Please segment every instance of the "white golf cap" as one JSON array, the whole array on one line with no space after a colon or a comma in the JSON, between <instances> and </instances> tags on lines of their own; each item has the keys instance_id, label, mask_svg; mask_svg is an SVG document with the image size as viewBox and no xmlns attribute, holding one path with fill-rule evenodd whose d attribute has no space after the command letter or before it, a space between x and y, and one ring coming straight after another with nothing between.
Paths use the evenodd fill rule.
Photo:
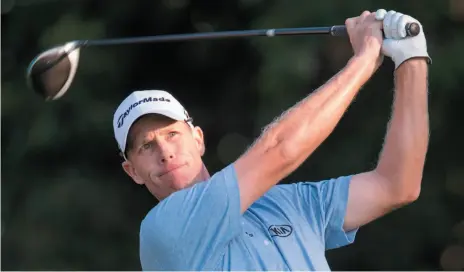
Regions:
<instances>
[{"instance_id":1,"label":"white golf cap","mask_svg":"<svg viewBox=\"0 0 464 272\"><path fill-rule=\"evenodd\" d=\"M115 137L120 149L124 156L125 156L126 143L129 131L134 122L143 115L150 114L158 114L163 115L175 120L190 122L192 121L188 113L179 101L166 91L158 90L144 90L131 93L119 106L114 114L113 125Z\"/></svg>"}]
</instances>

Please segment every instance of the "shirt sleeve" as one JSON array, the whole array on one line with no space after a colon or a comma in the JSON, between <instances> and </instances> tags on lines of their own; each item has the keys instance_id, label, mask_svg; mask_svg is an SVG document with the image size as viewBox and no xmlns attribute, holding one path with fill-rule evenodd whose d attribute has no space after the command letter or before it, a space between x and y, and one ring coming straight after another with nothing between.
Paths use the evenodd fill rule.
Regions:
<instances>
[{"instance_id":1,"label":"shirt sleeve","mask_svg":"<svg viewBox=\"0 0 464 272\"><path fill-rule=\"evenodd\" d=\"M231 164L211 177L209 181L201 182L189 188L176 192L161 202L149 212L141 224L140 235L140 257L142 270L212 270L220 259L229 242L240 233L241 226L240 197L236 174L233 164Z\"/></svg>"},{"instance_id":2,"label":"shirt sleeve","mask_svg":"<svg viewBox=\"0 0 464 272\"><path fill-rule=\"evenodd\" d=\"M326 180L318 182L302 182L297 184L299 195L303 198L302 205L310 224L316 223L319 225L320 233L324 240L326 249L327 250L344 246L353 243L358 229L345 232L343 228L344 220L346 213L351 176L344 176L338 178Z\"/></svg>"}]
</instances>

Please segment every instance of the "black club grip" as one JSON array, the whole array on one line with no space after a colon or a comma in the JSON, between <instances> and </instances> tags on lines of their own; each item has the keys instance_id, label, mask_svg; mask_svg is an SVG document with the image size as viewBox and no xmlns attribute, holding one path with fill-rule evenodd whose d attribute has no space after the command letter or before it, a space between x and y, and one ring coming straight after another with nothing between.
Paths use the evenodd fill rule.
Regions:
<instances>
[{"instance_id":1,"label":"black club grip","mask_svg":"<svg viewBox=\"0 0 464 272\"><path fill-rule=\"evenodd\" d=\"M415 23L407 23L405 27L407 36L412 37L417 36L420 32L421 30L419 24ZM333 36L348 36L346 26L342 25L336 25L331 27L330 34Z\"/></svg>"},{"instance_id":2,"label":"black club grip","mask_svg":"<svg viewBox=\"0 0 464 272\"><path fill-rule=\"evenodd\" d=\"M346 26L342 25L334 25L336 26L332 26L330 30L330 34L333 36L348 36L348 35L347 31Z\"/></svg>"}]
</instances>

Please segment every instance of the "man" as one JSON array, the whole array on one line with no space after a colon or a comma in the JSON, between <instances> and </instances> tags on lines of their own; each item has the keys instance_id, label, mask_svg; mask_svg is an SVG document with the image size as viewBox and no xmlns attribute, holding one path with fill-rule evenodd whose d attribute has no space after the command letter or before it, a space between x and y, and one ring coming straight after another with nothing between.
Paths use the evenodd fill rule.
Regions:
<instances>
[{"instance_id":1,"label":"man","mask_svg":"<svg viewBox=\"0 0 464 272\"><path fill-rule=\"evenodd\" d=\"M140 231L140 255L142 270L329 270L324 251L352 243L359 228L393 210L412 202L418 198L428 143L427 66L428 56L424 34L405 39L405 24L418 21L395 11L378 10L376 14L365 11L359 16L345 20L354 54L345 67L324 85L283 114L281 118L269 125L252 146L237 160L211 176L201 159L205 151L202 129L194 125L186 110L173 96L163 91L136 91L124 100L115 113L114 122L115 137L124 156L123 168L137 184L144 185L160 202L143 220ZM292 184L275 185L298 167L330 134L363 84L367 82L381 64L384 55L392 58L395 65L395 96L393 116L386 136L384 147L376 168L363 173L316 182L300 182Z\"/></svg>"}]
</instances>

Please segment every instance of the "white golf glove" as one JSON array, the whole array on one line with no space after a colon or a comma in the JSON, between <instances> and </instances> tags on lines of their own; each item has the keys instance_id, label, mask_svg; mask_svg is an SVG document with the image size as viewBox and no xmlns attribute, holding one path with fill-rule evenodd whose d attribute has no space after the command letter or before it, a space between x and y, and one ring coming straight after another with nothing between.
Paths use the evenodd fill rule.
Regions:
<instances>
[{"instance_id":1,"label":"white golf glove","mask_svg":"<svg viewBox=\"0 0 464 272\"><path fill-rule=\"evenodd\" d=\"M383 8L376 11L376 20L383 20L383 26L385 38L382 45L382 54L392 59L395 65L395 70L405 61L411 58L419 57L423 57L427 58L428 63L431 63L431 59L428 54L426 40L422 26L419 21L407 15L391 10L387 12ZM420 32L417 36L409 37L406 32L406 24L415 22L420 25Z\"/></svg>"}]
</instances>

